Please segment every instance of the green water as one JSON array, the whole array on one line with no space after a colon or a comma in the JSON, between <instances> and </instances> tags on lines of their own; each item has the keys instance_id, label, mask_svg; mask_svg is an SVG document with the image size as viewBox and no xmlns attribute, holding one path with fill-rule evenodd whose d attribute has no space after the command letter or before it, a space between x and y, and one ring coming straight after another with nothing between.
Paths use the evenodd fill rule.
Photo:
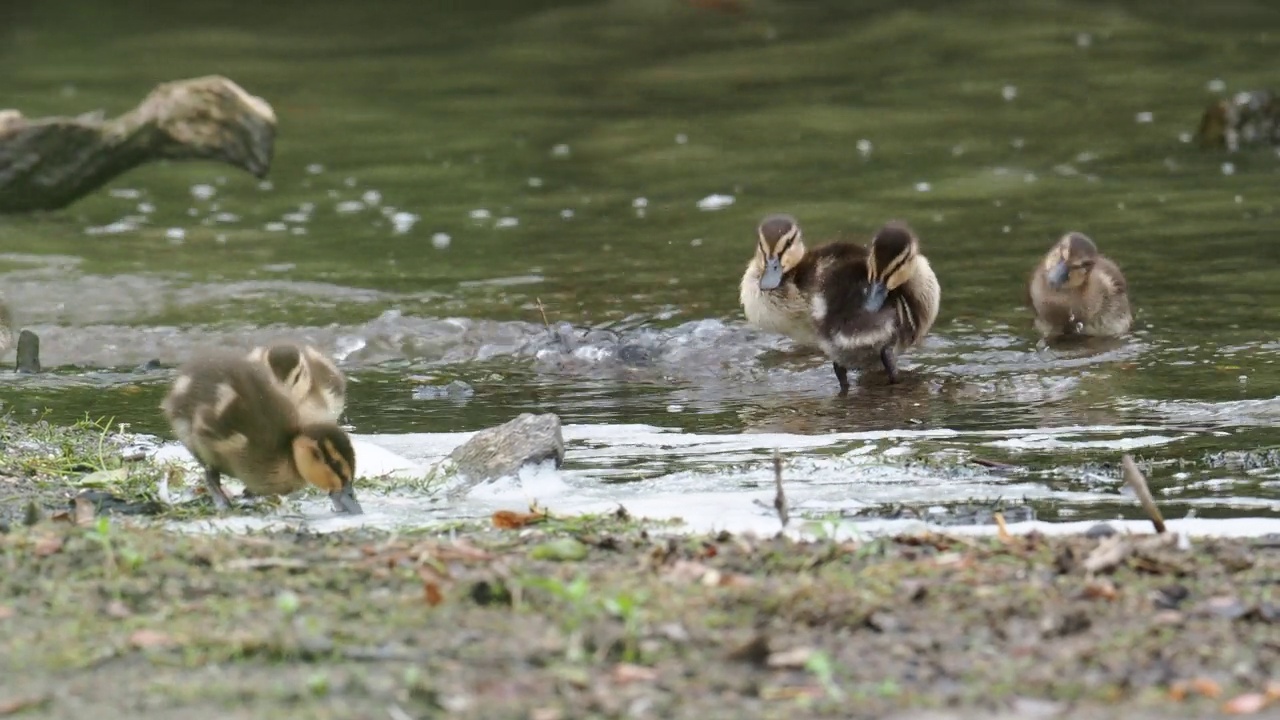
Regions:
<instances>
[{"instance_id":1,"label":"green water","mask_svg":"<svg viewBox=\"0 0 1280 720\"><path fill-rule=\"evenodd\" d=\"M522 357L444 363L412 357L353 366L349 418L360 432L468 430L499 422L524 409L553 409L571 423L659 423L707 433L776 429L810 432L915 425L958 429L1141 423L1179 428L1234 427L1229 416L1206 424L1159 405L1167 401L1215 403L1280 396L1275 328L1280 315L1276 190L1280 161L1268 147L1228 155L1186 143L1218 79L1232 92L1273 83L1280 8L1267 2L1184 3L743 1L737 13L673 0L443 4L412 2L149 3L48 0L0 11L2 101L31 115L126 111L160 81L222 73L274 105L280 129L269 188L231 169L207 163L149 165L61 213L0 219L0 284L22 322L41 331L55 379L5 378L0 399L19 414L112 415L140 430L164 432L155 409L166 375L128 374L137 359L111 360L145 333L167 367L199 349L201 333L269 326L360 327L392 309L411 317L542 323L539 300L550 322L666 329L707 317L741 328L736 288L762 214L782 210L797 214L811 239L865 236L887 218L914 224L945 290L932 345L912 355L918 380L899 389L870 387L844 401L820 358L771 355L704 371L547 370ZM1074 365L1036 364L1022 286L1036 259L1068 228L1088 232L1127 273L1138 318L1128 349ZM476 395L459 402L412 399L416 383L468 381ZM1234 429L1225 447L1251 447L1268 441L1257 420ZM152 205L136 231L87 234L136 212L139 202ZM251 294L202 300L195 289L250 282ZM319 295L297 296L256 282L329 284ZM397 234L382 205L421 217L408 232ZM376 190L379 206L343 215L336 207ZM714 193L734 196L731 207L704 212L696 202ZM40 275L39 256L79 259ZM309 202L315 206L303 222L281 220ZM1214 444L1207 437L1179 450L1193 456ZM71 365L121 370L105 379ZM192 196L198 184L217 190L207 201ZM431 242L437 232L451 236L446 250ZM1076 383L1057 394L1042 391L1057 382Z\"/></svg>"}]
</instances>

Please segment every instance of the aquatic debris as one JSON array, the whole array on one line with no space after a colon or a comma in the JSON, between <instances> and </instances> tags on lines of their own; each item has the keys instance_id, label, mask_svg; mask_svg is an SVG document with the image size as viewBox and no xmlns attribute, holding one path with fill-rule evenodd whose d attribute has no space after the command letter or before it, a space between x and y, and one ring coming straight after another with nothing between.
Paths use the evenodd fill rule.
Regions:
<instances>
[{"instance_id":1,"label":"aquatic debris","mask_svg":"<svg viewBox=\"0 0 1280 720\"><path fill-rule=\"evenodd\" d=\"M520 513L512 511L500 510L493 514L491 520L494 527L501 529L517 529L546 521L550 515L544 512L538 512Z\"/></svg>"},{"instance_id":2,"label":"aquatic debris","mask_svg":"<svg viewBox=\"0 0 1280 720\"><path fill-rule=\"evenodd\" d=\"M433 233L431 240L434 248L442 250L448 248L451 243L451 237L449 234L442 232Z\"/></svg>"},{"instance_id":3,"label":"aquatic debris","mask_svg":"<svg viewBox=\"0 0 1280 720\"><path fill-rule=\"evenodd\" d=\"M352 214L360 212L365 209L366 205L362 202L357 200L351 200L338 203L335 207L335 211L340 214Z\"/></svg>"},{"instance_id":4,"label":"aquatic debris","mask_svg":"<svg viewBox=\"0 0 1280 720\"><path fill-rule=\"evenodd\" d=\"M391 217L395 234L403 234L408 232L420 219L418 215L408 212L401 211L394 213Z\"/></svg>"},{"instance_id":5,"label":"aquatic debris","mask_svg":"<svg viewBox=\"0 0 1280 720\"><path fill-rule=\"evenodd\" d=\"M206 184L197 184L190 188L191 195L198 200L209 200L216 194L216 190L213 186Z\"/></svg>"},{"instance_id":6,"label":"aquatic debris","mask_svg":"<svg viewBox=\"0 0 1280 720\"><path fill-rule=\"evenodd\" d=\"M696 205L700 209L706 211L716 211L731 206L735 200L734 196L719 194L712 194L698 201Z\"/></svg>"},{"instance_id":7,"label":"aquatic debris","mask_svg":"<svg viewBox=\"0 0 1280 720\"><path fill-rule=\"evenodd\" d=\"M570 156L571 152L569 145L565 144L556 144L551 151L551 156L559 158L566 158Z\"/></svg>"}]
</instances>

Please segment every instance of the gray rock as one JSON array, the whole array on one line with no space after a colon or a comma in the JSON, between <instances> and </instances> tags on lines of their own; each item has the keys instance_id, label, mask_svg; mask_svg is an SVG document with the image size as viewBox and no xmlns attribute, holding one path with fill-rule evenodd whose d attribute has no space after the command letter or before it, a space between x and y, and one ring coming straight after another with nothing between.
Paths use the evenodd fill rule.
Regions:
<instances>
[{"instance_id":1,"label":"gray rock","mask_svg":"<svg viewBox=\"0 0 1280 720\"><path fill-rule=\"evenodd\" d=\"M515 475L523 465L553 459L558 469L563 463L565 454L560 419L557 415L550 413L541 414L523 413L505 424L477 432L473 437L453 451L448 458L456 464L458 474L466 476L473 483L485 482L509 475Z\"/></svg>"},{"instance_id":2,"label":"gray rock","mask_svg":"<svg viewBox=\"0 0 1280 720\"><path fill-rule=\"evenodd\" d=\"M38 373L41 369L39 358L39 338L33 331L23 329L19 335L17 346L17 371L21 373Z\"/></svg>"}]
</instances>

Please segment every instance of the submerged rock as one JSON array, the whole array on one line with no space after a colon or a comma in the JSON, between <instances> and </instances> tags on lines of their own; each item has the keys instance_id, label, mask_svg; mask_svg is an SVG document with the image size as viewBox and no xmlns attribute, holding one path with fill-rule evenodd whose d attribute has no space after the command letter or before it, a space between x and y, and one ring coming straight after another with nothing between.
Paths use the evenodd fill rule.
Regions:
<instances>
[{"instance_id":1,"label":"submerged rock","mask_svg":"<svg viewBox=\"0 0 1280 720\"><path fill-rule=\"evenodd\" d=\"M17 345L17 355L16 370L21 373L38 373L41 369L39 358L39 338L33 331L23 329L20 334Z\"/></svg>"},{"instance_id":2,"label":"submerged rock","mask_svg":"<svg viewBox=\"0 0 1280 720\"><path fill-rule=\"evenodd\" d=\"M473 483L484 482L516 474L523 465L553 459L558 469L563 463L565 454L560 419L557 415L550 413L541 414L523 413L512 420L499 426L480 431L450 454L449 459L455 463L457 473Z\"/></svg>"}]
</instances>

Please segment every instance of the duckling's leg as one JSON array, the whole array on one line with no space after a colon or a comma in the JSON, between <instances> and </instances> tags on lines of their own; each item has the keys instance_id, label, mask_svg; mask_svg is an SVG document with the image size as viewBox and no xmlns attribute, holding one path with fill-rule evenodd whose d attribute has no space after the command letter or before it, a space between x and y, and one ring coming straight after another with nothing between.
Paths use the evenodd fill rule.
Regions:
<instances>
[{"instance_id":1,"label":"duckling's leg","mask_svg":"<svg viewBox=\"0 0 1280 720\"><path fill-rule=\"evenodd\" d=\"M880 357L883 365L888 375L890 384L894 384L898 382L898 374L894 346L890 344L881 349Z\"/></svg>"},{"instance_id":2,"label":"duckling's leg","mask_svg":"<svg viewBox=\"0 0 1280 720\"><path fill-rule=\"evenodd\" d=\"M846 396L850 387L847 376L847 368L838 362L833 362L833 368L840 386L840 396Z\"/></svg>"},{"instance_id":3,"label":"duckling's leg","mask_svg":"<svg viewBox=\"0 0 1280 720\"><path fill-rule=\"evenodd\" d=\"M212 468L206 467L204 479L207 490L215 505L216 509L220 512L225 512L231 509L230 502L223 489L220 482L220 472Z\"/></svg>"}]
</instances>

